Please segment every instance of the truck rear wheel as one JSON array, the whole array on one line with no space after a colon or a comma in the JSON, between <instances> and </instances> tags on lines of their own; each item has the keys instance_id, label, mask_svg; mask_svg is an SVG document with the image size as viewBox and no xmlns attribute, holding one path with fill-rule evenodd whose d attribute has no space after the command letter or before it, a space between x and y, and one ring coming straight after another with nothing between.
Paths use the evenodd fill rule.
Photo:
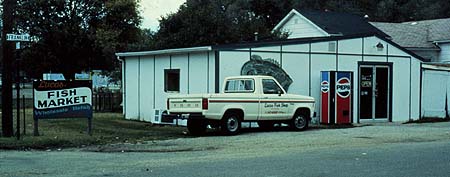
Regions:
<instances>
[{"instance_id":1,"label":"truck rear wheel","mask_svg":"<svg viewBox=\"0 0 450 177\"><path fill-rule=\"evenodd\" d=\"M297 112L292 119L290 123L290 126L292 130L304 130L308 128L308 117L304 114L305 113Z\"/></svg>"},{"instance_id":2,"label":"truck rear wheel","mask_svg":"<svg viewBox=\"0 0 450 177\"><path fill-rule=\"evenodd\" d=\"M221 127L222 132L226 135L235 135L239 133L241 126L241 122L240 117L237 113L233 112L229 113L227 113L222 120Z\"/></svg>"},{"instance_id":3,"label":"truck rear wheel","mask_svg":"<svg viewBox=\"0 0 450 177\"><path fill-rule=\"evenodd\" d=\"M187 127L190 134L195 135L201 135L205 133L207 128L207 126L206 122L202 120L192 119L188 119L187 123Z\"/></svg>"}]
</instances>

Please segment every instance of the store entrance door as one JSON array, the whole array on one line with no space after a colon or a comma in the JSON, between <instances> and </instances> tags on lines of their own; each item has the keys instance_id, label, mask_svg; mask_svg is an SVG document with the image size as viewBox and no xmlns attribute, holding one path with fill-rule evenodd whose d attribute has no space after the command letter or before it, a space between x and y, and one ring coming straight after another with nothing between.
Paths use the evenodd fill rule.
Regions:
<instances>
[{"instance_id":1,"label":"store entrance door","mask_svg":"<svg viewBox=\"0 0 450 177\"><path fill-rule=\"evenodd\" d=\"M359 109L360 119L384 119L388 120L389 118L390 104L389 100L390 96L390 70L389 66L379 65L361 65L359 73L360 73L359 80L360 80L359 87L359 98L360 102Z\"/></svg>"}]
</instances>

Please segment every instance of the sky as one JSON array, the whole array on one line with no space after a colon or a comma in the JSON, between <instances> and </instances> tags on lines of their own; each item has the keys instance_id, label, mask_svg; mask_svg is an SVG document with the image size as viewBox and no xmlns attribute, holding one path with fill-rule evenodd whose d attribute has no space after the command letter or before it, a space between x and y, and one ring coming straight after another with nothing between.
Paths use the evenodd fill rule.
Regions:
<instances>
[{"instance_id":1,"label":"sky","mask_svg":"<svg viewBox=\"0 0 450 177\"><path fill-rule=\"evenodd\" d=\"M143 28L149 28L154 31L156 31L159 25L159 21L160 17L177 11L180 5L187 1L185 0L141 0L140 5L141 15L143 19L141 26Z\"/></svg>"}]
</instances>

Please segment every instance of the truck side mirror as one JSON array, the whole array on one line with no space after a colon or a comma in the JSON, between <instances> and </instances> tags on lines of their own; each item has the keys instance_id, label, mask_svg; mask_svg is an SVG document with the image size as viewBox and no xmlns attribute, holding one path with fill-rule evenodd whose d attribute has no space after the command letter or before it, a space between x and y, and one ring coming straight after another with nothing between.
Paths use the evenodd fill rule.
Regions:
<instances>
[{"instance_id":1,"label":"truck side mirror","mask_svg":"<svg viewBox=\"0 0 450 177\"><path fill-rule=\"evenodd\" d=\"M282 95L282 90L278 90L277 92L279 97L280 96Z\"/></svg>"}]
</instances>

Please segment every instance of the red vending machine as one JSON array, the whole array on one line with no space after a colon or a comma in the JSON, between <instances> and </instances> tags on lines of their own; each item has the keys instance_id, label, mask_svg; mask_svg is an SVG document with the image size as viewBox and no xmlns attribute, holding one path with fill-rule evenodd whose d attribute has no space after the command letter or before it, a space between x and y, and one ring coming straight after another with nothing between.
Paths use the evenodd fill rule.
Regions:
<instances>
[{"instance_id":1,"label":"red vending machine","mask_svg":"<svg viewBox=\"0 0 450 177\"><path fill-rule=\"evenodd\" d=\"M353 82L352 78L353 74L352 72L342 71L321 71L321 107L320 122L323 124L347 124L352 123L352 108Z\"/></svg>"}]
</instances>

